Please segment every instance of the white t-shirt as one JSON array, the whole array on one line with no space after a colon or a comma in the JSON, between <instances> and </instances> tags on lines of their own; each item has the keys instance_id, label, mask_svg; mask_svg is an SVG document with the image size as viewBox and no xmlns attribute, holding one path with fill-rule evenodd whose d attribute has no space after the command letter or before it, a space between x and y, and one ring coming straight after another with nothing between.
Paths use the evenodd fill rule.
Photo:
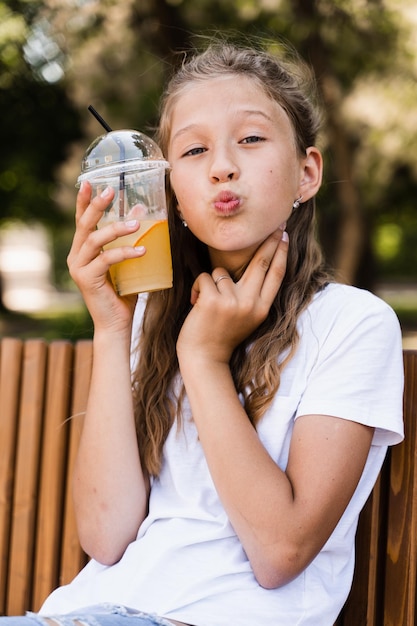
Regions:
<instances>
[{"instance_id":1,"label":"white t-shirt","mask_svg":"<svg viewBox=\"0 0 417 626\"><path fill-rule=\"evenodd\" d=\"M332 626L349 592L354 568L354 538L358 516L375 482L386 452L386 446L400 442L403 438L402 405L403 370L400 327L394 313L384 302L368 292L343 285L331 284L316 296L299 320L300 343L296 354L283 372L280 388L272 404L258 426L259 438L279 466L285 471L294 421L301 415L326 414L372 426L376 429L366 466L355 494L330 538L311 564L294 580L278 589L266 590L257 583L243 549L229 522L212 482L188 404L184 408L183 426L179 432L174 424L165 445L163 467L160 475L152 484L149 513L140 528L136 540L130 544L121 560L113 566L103 566L92 559L70 585L58 589L48 598L40 612L45 615L63 613L94 604L107 603L119 604L198 626L306 626Z\"/></svg>"}]
</instances>

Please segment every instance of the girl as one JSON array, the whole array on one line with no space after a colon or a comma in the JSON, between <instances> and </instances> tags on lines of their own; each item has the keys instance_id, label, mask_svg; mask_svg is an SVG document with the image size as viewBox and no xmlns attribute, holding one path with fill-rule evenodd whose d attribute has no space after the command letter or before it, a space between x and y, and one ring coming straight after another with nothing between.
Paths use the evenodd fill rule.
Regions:
<instances>
[{"instance_id":1,"label":"girl","mask_svg":"<svg viewBox=\"0 0 417 626\"><path fill-rule=\"evenodd\" d=\"M387 447L402 440L402 356L400 328L391 308L370 293L333 282L325 270L314 234L314 199L322 180L322 157L315 146L319 119L310 94L306 72L261 51L216 42L204 52L187 58L169 83L162 104L158 141L170 163L169 200L174 272L174 289L152 293L137 305L133 297L117 297L106 275L111 264L146 253L146 249L120 248L101 252L103 244L139 228L138 222L118 223L96 231L96 225L112 195L111 189L92 200L90 186L84 183L77 198L76 231L67 263L94 320L94 364L90 395L74 478L74 495L81 543L92 559L72 583L53 592L37 615L6 619L11 624L100 624L224 626L332 626L348 594L354 566L354 538L358 516L377 478ZM130 374L131 329L135 340L133 391Z\"/></svg>"}]
</instances>

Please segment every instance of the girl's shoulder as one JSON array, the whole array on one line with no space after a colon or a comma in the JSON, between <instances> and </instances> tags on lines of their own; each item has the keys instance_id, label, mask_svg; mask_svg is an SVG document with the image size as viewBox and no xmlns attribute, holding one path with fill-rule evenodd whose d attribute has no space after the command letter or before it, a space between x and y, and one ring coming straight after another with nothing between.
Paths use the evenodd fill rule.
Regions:
<instances>
[{"instance_id":1,"label":"girl's shoulder","mask_svg":"<svg viewBox=\"0 0 417 626\"><path fill-rule=\"evenodd\" d=\"M365 289L345 284L334 282L325 284L324 288L317 292L312 300L312 304L317 303L321 305L325 304L326 306L333 305L336 307L351 304L349 305L357 307L366 306L370 306L376 309L392 309L389 305L377 295Z\"/></svg>"},{"instance_id":2,"label":"girl's shoulder","mask_svg":"<svg viewBox=\"0 0 417 626\"><path fill-rule=\"evenodd\" d=\"M375 320L380 319L395 326L399 327L398 318L390 305L375 294L367 290L345 284L337 283L328 283L323 289L316 293L306 310L309 317L318 318L324 320L328 323L333 319L338 319L353 323L364 322L368 319Z\"/></svg>"},{"instance_id":3,"label":"girl's shoulder","mask_svg":"<svg viewBox=\"0 0 417 626\"><path fill-rule=\"evenodd\" d=\"M369 291L333 282L317 293L299 320L300 341L293 363L292 379L301 379L304 371L306 384L302 391L300 404L298 408L299 414L319 413L338 416L372 426L378 429L374 442L386 445L399 442L403 438L402 412L403 361L401 329L396 313L385 301Z\"/></svg>"},{"instance_id":4,"label":"girl's shoulder","mask_svg":"<svg viewBox=\"0 0 417 626\"><path fill-rule=\"evenodd\" d=\"M386 347L390 345L399 353L401 346L401 328L397 317L391 306L376 295L366 290L351 286L338 283L330 283L316 294L300 317L298 327L300 334L304 341L310 339L322 345L337 344L358 341L362 347L368 346L372 350L378 344Z\"/></svg>"}]
</instances>

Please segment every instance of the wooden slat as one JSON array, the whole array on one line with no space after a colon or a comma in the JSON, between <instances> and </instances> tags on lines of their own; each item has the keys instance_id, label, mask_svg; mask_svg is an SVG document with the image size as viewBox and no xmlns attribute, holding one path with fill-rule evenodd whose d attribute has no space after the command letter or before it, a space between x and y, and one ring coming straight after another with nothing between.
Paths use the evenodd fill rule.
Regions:
<instances>
[{"instance_id":1,"label":"wooden slat","mask_svg":"<svg viewBox=\"0 0 417 626\"><path fill-rule=\"evenodd\" d=\"M33 567L34 536L36 515L36 498L37 494L44 393L47 346L43 340L34 339L25 341L23 360L23 371L17 447L16 470L14 487L13 520L11 536L6 612L10 615L20 615L29 607L31 591L31 578Z\"/></svg>"},{"instance_id":2,"label":"wooden slat","mask_svg":"<svg viewBox=\"0 0 417 626\"><path fill-rule=\"evenodd\" d=\"M68 459L67 479L65 501L65 510L60 578L60 584L68 584L74 577L87 562L87 557L80 547L74 511L72 496L71 479L83 423L84 415L86 409L91 376L92 360L93 356L92 347L92 341L79 341L76 346L73 385L72 417L70 424L70 439Z\"/></svg>"},{"instance_id":3,"label":"wooden slat","mask_svg":"<svg viewBox=\"0 0 417 626\"><path fill-rule=\"evenodd\" d=\"M356 539L356 558L354 578L350 594L340 615L334 626L351 626L355 625L372 626L381 626L382 613L383 609L384 558L386 541L386 508L387 492L386 483L389 478L389 458L387 458L380 475L368 500L360 515Z\"/></svg>"},{"instance_id":4,"label":"wooden slat","mask_svg":"<svg viewBox=\"0 0 417 626\"><path fill-rule=\"evenodd\" d=\"M44 412L44 425L41 452L41 467L35 553L34 583L31 610L39 610L46 597L59 583L60 550L62 535L64 489L67 458L68 424L72 369L73 345L65 341L53 341L49 346L46 391L46 402Z\"/></svg>"},{"instance_id":5,"label":"wooden slat","mask_svg":"<svg viewBox=\"0 0 417 626\"><path fill-rule=\"evenodd\" d=\"M366 537L362 537L362 544L357 545L358 570L368 571L366 613L366 626L380 626L383 618L384 559L386 547L387 529L387 518L386 514L388 494L388 487L390 467L390 449L371 495L372 503L372 509L370 523L369 542L366 544ZM360 574L355 586L360 587ZM347 621L352 624L361 622ZM359 542L361 538L359 533Z\"/></svg>"},{"instance_id":6,"label":"wooden slat","mask_svg":"<svg viewBox=\"0 0 417 626\"><path fill-rule=\"evenodd\" d=\"M16 440L19 405L20 380L23 343L20 339L8 338L3 338L0 344L0 440L1 444L0 465L0 615L6 611L6 597L11 523L12 501L14 477L14 469L16 449Z\"/></svg>"},{"instance_id":7,"label":"wooden slat","mask_svg":"<svg viewBox=\"0 0 417 626\"><path fill-rule=\"evenodd\" d=\"M386 573L384 626L415 625L417 617L416 609L417 541L417 379L417 351L406 351L405 356L405 384L404 405L405 439L403 443L393 448L391 455L391 468L390 495L388 517L388 532Z\"/></svg>"}]
</instances>

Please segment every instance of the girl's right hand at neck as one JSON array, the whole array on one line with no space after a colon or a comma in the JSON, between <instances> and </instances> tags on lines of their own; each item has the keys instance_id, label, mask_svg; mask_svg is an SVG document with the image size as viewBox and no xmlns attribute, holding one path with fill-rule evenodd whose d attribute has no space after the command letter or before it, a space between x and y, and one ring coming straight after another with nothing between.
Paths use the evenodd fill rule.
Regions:
<instances>
[{"instance_id":1,"label":"girl's right hand at neck","mask_svg":"<svg viewBox=\"0 0 417 626\"><path fill-rule=\"evenodd\" d=\"M91 199L91 185L85 181L78 192L76 206L76 228L71 248L67 260L70 275L80 290L94 323L95 331L104 331L114 333L130 334L133 314L137 298L136 295L122 297L118 296L113 287L109 275L109 266L128 258L133 258L145 255L146 249L125 246L103 251L102 246L118 237L138 230L140 225L138 221L114 223L97 230L97 224L115 193L111 188L107 188L101 195Z\"/></svg>"},{"instance_id":2,"label":"girl's right hand at neck","mask_svg":"<svg viewBox=\"0 0 417 626\"><path fill-rule=\"evenodd\" d=\"M289 243L287 233L279 228L260 245L240 279L235 283L225 268L215 268L212 275L201 273L192 286L191 301L193 306L184 322L177 341L177 353L181 371L184 376L187 365L194 369L197 358L207 362L228 364L234 349L245 339L264 321L268 314L273 301L280 288L285 275Z\"/></svg>"}]
</instances>

